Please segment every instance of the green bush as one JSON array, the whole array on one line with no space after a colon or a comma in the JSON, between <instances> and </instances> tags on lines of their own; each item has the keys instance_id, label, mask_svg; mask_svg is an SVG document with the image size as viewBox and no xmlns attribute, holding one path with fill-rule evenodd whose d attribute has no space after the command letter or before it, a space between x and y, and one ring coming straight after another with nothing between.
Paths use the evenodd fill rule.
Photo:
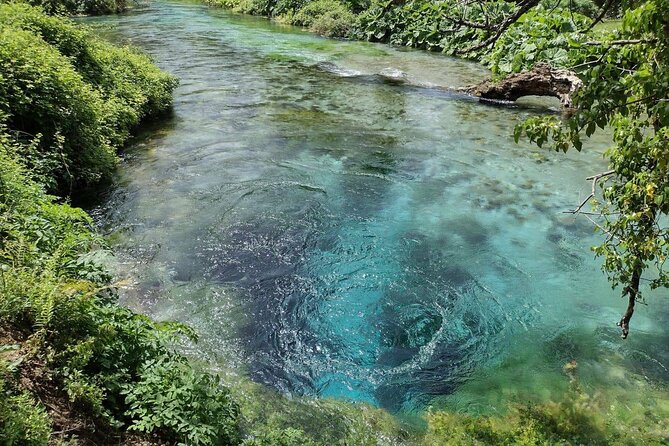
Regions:
<instances>
[{"instance_id":1,"label":"green bush","mask_svg":"<svg viewBox=\"0 0 669 446\"><path fill-rule=\"evenodd\" d=\"M43 407L35 403L28 393L21 392L15 392L7 386L6 377L12 370L2 358L3 346L0 344L0 444L10 446L46 446L51 432L50 420Z\"/></svg>"},{"instance_id":2,"label":"green bush","mask_svg":"<svg viewBox=\"0 0 669 446\"><path fill-rule=\"evenodd\" d=\"M350 37L356 25L356 16L353 12L361 12L369 6L368 0L349 0L345 1L333 0L206 0L211 5L231 9L236 12L275 18L282 22L305 27L311 31L329 37Z\"/></svg>"},{"instance_id":3,"label":"green bush","mask_svg":"<svg viewBox=\"0 0 669 446\"><path fill-rule=\"evenodd\" d=\"M234 12L255 15L271 17L275 5L274 0L206 0L208 4L233 10Z\"/></svg>"},{"instance_id":4,"label":"green bush","mask_svg":"<svg viewBox=\"0 0 669 446\"><path fill-rule=\"evenodd\" d=\"M124 11L127 6L126 0L27 0L31 5L43 8L46 13L54 15L75 15L79 14L100 15L118 13Z\"/></svg>"},{"instance_id":5,"label":"green bush","mask_svg":"<svg viewBox=\"0 0 669 446\"><path fill-rule=\"evenodd\" d=\"M602 0L598 1L590 0L560 0L557 2L548 0L544 0L542 4L545 8L550 9L557 7L564 9L568 9L575 13L581 14L591 18L595 17L599 14L602 4L607 2L609 0ZM617 8L611 8L614 10Z\"/></svg>"},{"instance_id":6,"label":"green bush","mask_svg":"<svg viewBox=\"0 0 669 446\"><path fill-rule=\"evenodd\" d=\"M242 443L242 446L317 446L318 444L311 439L301 430L292 428L280 429L275 429L267 428L254 433Z\"/></svg>"},{"instance_id":7,"label":"green bush","mask_svg":"<svg viewBox=\"0 0 669 446\"><path fill-rule=\"evenodd\" d=\"M173 323L157 323L117 305L111 278L99 260L105 256L105 243L94 231L91 219L84 211L59 203L45 191L63 183L89 184L111 174L115 161L114 149L124 142L138 122L169 109L174 80L154 67L146 56L98 41L63 19L44 16L38 9L19 4L1 4L0 9L0 194L0 323L30 336L40 361L44 362L76 408L116 427L126 425L145 431L156 432L187 444L216 444L236 439L237 406L214 377L194 371L181 356L168 347L183 336L195 337L189 328ZM3 393L0 409L21 415L17 418L3 417L2 444L45 444L49 431L44 412L20 392L8 397ZM163 418L155 418L151 408L161 411Z\"/></svg>"},{"instance_id":8,"label":"green bush","mask_svg":"<svg viewBox=\"0 0 669 446\"><path fill-rule=\"evenodd\" d=\"M116 304L108 274L92 253L104 248L104 243L92 230L91 220L82 210L55 203L29 175L19 160L22 145L0 129L0 281L0 324L28 333L37 341L38 354L47 364L75 406L116 426L126 424L142 431L157 431L188 444L207 444L232 443L236 437L238 409L228 392L214 377L194 371L182 357L168 348L183 336L194 338L193 331L177 323L157 323ZM17 404L24 400L12 400L8 404ZM23 417L33 425L34 418Z\"/></svg>"},{"instance_id":9,"label":"green bush","mask_svg":"<svg viewBox=\"0 0 669 446\"><path fill-rule=\"evenodd\" d=\"M141 370L138 382L125 386L123 393L129 406L128 414L134 419L129 429L147 432L159 430L168 430L187 445L204 446L239 443L237 420L239 412L238 406L232 401L228 391L220 386L218 377L195 372L191 366L181 358L160 358L147 361Z\"/></svg>"},{"instance_id":10,"label":"green bush","mask_svg":"<svg viewBox=\"0 0 669 446\"><path fill-rule=\"evenodd\" d=\"M51 429L49 417L43 407L38 406L35 402L28 394L24 393L14 396L8 396L3 393L0 393L0 444L11 446L46 446L50 436ZM0 384L0 392L3 387Z\"/></svg>"},{"instance_id":11,"label":"green bush","mask_svg":"<svg viewBox=\"0 0 669 446\"><path fill-rule=\"evenodd\" d=\"M176 81L152 65L150 59L127 48L118 48L96 39L87 32L60 18L44 16L38 9L22 4L0 4L0 110L10 131L18 137L34 143L35 150L26 159L44 178L44 183L50 188L66 192L75 187L93 184L110 177L115 164L115 150L127 140L132 129L145 119L164 112L171 107L171 93Z\"/></svg>"},{"instance_id":12,"label":"green bush","mask_svg":"<svg viewBox=\"0 0 669 446\"><path fill-rule=\"evenodd\" d=\"M329 37L345 37L351 34L352 28L355 18L346 5L336 0L316 0L309 3L297 12L292 21L293 24L307 27L311 31Z\"/></svg>"},{"instance_id":13,"label":"green bush","mask_svg":"<svg viewBox=\"0 0 669 446\"><path fill-rule=\"evenodd\" d=\"M307 4L309 3L309 0L278 0L273 8L273 16L283 16L287 15L291 17L301 9Z\"/></svg>"},{"instance_id":14,"label":"green bush","mask_svg":"<svg viewBox=\"0 0 669 446\"><path fill-rule=\"evenodd\" d=\"M7 124L13 132L40 140L40 151L46 156L61 160L53 171L44 173L62 185L70 185L74 182L91 183L99 180L104 173L113 171L115 161L113 151L102 131L102 99L71 66L67 58L37 36L27 31L13 28L2 28L0 32L0 75L2 79L0 86L0 109L7 117Z\"/></svg>"}]
</instances>

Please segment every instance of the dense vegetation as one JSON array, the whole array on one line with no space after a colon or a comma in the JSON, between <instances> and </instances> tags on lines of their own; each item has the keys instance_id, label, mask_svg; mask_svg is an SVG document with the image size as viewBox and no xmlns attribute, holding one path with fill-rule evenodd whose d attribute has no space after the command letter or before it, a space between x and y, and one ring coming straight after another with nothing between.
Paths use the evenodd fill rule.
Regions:
<instances>
[{"instance_id":1,"label":"dense vegetation","mask_svg":"<svg viewBox=\"0 0 669 446\"><path fill-rule=\"evenodd\" d=\"M169 109L174 80L157 69L142 55L129 48L118 48L92 38L89 33L64 20L42 14L38 9L19 4L4 4L0 16L0 64L3 81L0 90L0 111L3 121L11 131L14 137L20 139L28 152L23 157L32 171L36 172L51 191L69 192L74 188L94 184L109 177L115 164L115 151L129 136L131 130L143 119L158 115Z\"/></svg>"},{"instance_id":2,"label":"dense vegetation","mask_svg":"<svg viewBox=\"0 0 669 446\"><path fill-rule=\"evenodd\" d=\"M356 14L364 10L368 5L367 0L350 0L344 1L332 0L207 0L209 4L230 9L236 12L271 17L281 22L304 27L312 31L328 37L349 37L353 35L355 28Z\"/></svg>"},{"instance_id":3,"label":"dense vegetation","mask_svg":"<svg viewBox=\"0 0 669 446\"><path fill-rule=\"evenodd\" d=\"M83 211L60 203L46 191L69 191L110 177L115 164L116 152L140 121L168 111L175 80L157 69L147 57L130 49L111 46L63 19L47 16L27 4L0 4L0 312L2 351L0 364L0 443L11 445L46 445L54 423L61 431L98 436L110 444L115 429L123 426L137 432L158 432L164 438L194 444L234 443L238 437L238 406L213 376L198 372L170 346L182 336L194 336L189 329L178 324L156 323L115 304L114 284L99 260L105 251L105 242L94 232L91 219ZM96 427L85 428L87 419Z\"/></svg>"},{"instance_id":4,"label":"dense vegetation","mask_svg":"<svg viewBox=\"0 0 669 446\"><path fill-rule=\"evenodd\" d=\"M67 196L109 178L116 164L116 151L127 141L136 125L169 111L175 80L157 69L147 57L130 48L119 48L97 39L86 30L21 3L0 3L0 443L11 445L178 443L192 445L237 444L253 445L496 444L666 444L668 428L665 407L645 412L637 401L629 411L615 411L604 397L591 398L579 388L574 367L565 369L571 384L563 402L513 407L506 415L483 418L435 411L427 415L427 433L408 432L383 411L331 401L287 400L242 380L223 386L217 377L199 368L178 353L180 344L196 338L191 329L176 323L156 322L116 305L115 285L104 266L106 243L95 231L89 216L52 195ZM460 2L373 2L227 0L223 5L247 12L278 17L328 35L362 37L481 58L498 75L521 71L540 61L574 69L588 82L576 99L578 109L564 122L554 116L533 119L517 129L542 145L550 139L558 149L581 148L580 131L590 135L598 126L615 125L615 146L608 152L613 172L605 177L613 181L597 204L604 215L601 229L613 235L596 251L605 257L605 268L633 301L639 297L639 272L666 259L667 231L658 223L669 207L667 109L668 6L666 1L645 2L626 12L621 29L609 35L590 30L591 18L557 8L532 7L505 28L467 26L480 19L496 25L514 14L514 2L486 2L485 14ZM41 2L49 13L115 12L120 2ZM601 10L588 2L577 2L589 16L598 16ZM667 278L659 267L651 285L666 286ZM461 23L443 19L452 13ZM634 42L601 44L605 40Z\"/></svg>"},{"instance_id":5,"label":"dense vegetation","mask_svg":"<svg viewBox=\"0 0 669 446\"><path fill-rule=\"evenodd\" d=\"M27 3L40 7L49 14L86 15L98 15L118 13L127 10L127 0L28 0Z\"/></svg>"}]
</instances>

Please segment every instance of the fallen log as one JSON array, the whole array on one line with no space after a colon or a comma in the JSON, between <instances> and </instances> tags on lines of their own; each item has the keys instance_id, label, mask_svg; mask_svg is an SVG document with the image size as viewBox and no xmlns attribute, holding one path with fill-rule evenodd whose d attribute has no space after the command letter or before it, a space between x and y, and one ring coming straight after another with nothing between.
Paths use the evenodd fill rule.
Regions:
<instances>
[{"instance_id":1,"label":"fallen log","mask_svg":"<svg viewBox=\"0 0 669 446\"><path fill-rule=\"evenodd\" d=\"M505 101L514 101L525 96L548 96L558 98L565 108L571 108L573 94L582 86L582 82L575 73L564 69L555 69L545 63L538 63L529 71L511 75L497 82L489 80L463 89L466 93L474 95L483 99Z\"/></svg>"}]
</instances>

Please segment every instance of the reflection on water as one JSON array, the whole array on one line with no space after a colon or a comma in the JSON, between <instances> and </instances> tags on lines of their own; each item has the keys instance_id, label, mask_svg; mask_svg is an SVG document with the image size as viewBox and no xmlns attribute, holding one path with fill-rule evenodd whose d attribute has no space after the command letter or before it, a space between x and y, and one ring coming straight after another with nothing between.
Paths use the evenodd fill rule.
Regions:
<instances>
[{"instance_id":1,"label":"reflection on water","mask_svg":"<svg viewBox=\"0 0 669 446\"><path fill-rule=\"evenodd\" d=\"M361 43L330 41L264 21L199 7L160 2L128 16L87 19L111 38L141 45L182 82L175 95L175 116L170 122L145 134L127 153L116 189L101 214L126 273L136 278L138 284L123 295L127 304L162 318L175 318L193 325L201 334L200 352L287 393L312 394L369 401L396 411L413 411L440 402L468 409L496 403L506 386L528 394L558 392L565 387L560 368L574 357L581 362L586 386L616 381L603 370L647 371L648 380L665 383L669 375L664 325L669 317L653 302L635 315L633 338L621 344L613 324L622 308L588 249L599 240L589 224L562 213L587 192L586 176L605 167L596 141L583 154L555 154L512 142L512 126L533 110L487 106L438 88L466 85L486 76L479 66L437 55ZM387 73L403 72L401 82Z\"/></svg>"}]
</instances>

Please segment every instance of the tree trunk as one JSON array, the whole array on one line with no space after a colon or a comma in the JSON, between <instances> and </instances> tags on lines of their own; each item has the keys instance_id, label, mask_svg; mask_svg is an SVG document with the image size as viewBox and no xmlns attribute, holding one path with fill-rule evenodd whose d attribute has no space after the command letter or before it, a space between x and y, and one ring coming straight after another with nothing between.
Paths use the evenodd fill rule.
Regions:
<instances>
[{"instance_id":1,"label":"tree trunk","mask_svg":"<svg viewBox=\"0 0 669 446\"><path fill-rule=\"evenodd\" d=\"M639 287L642 269L642 266L639 262L633 271L631 281L625 291L628 297L628 306L622 318L618 324L622 330L622 338L626 339L629 333L629 323L633 315L635 305L639 292Z\"/></svg>"},{"instance_id":2,"label":"tree trunk","mask_svg":"<svg viewBox=\"0 0 669 446\"><path fill-rule=\"evenodd\" d=\"M573 95L582 85L582 81L572 71L561 69L555 69L544 63L539 63L529 71L517 74L513 74L498 82L485 81L477 85L466 87L464 91L484 99L506 101L515 101L521 97L533 95L555 97L560 100L564 107L571 108Z\"/></svg>"}]
</instances>

